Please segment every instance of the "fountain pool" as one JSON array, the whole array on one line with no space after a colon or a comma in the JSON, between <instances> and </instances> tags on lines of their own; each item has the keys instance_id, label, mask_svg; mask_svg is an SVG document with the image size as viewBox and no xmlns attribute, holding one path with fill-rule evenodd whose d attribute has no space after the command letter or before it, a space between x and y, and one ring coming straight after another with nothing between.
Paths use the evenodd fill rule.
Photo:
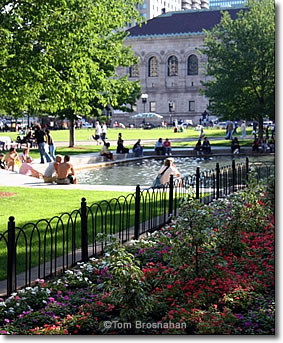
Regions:
<instances>
[{"instance_id":1,"label":"fountain pool","mask_svg":"<svg viewBox=\"0 0 283 343\"><path fill-rule=\"evenodd\" d=\"M149 187L152 183L163 163L163 160L157 159L143 159L143 160L124 163L116 163L106 168L105 167L78 171L77 174L79 184L102 185L136 186L138 184L144 187ZM183 176L186 175L190 175L194 174L198 165L203 170L214 169L217 161L222 166L231 165L232 156L215 156L208 159L202 159L194 157L178 157L174 158L174 163ZM260 156L258 157L249 157L250 162L257 160L266 161L274 159L274 156ZM245 163L245 157L241 156L233 156L236 162L237 163L241 162Z\"/></svg>"}]
</instances>

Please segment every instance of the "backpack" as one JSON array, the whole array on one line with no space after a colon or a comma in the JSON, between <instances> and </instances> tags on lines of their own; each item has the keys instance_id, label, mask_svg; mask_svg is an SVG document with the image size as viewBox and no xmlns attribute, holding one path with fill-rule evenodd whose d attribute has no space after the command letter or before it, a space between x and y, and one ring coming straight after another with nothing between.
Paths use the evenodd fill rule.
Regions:
<instances>
[{"instance_id":1,"label":"backpack","mask_svg":"<svg viewBox=\"0 0 283 343\"><path fill-rule=\"evenodd\" d=\"M162 176L169 167L169 166L163 170L162 173L158 174L158 175L153 182L151 187L154 188L159 188L163 185L160 182Z\"/></svg>"}]
</instances>

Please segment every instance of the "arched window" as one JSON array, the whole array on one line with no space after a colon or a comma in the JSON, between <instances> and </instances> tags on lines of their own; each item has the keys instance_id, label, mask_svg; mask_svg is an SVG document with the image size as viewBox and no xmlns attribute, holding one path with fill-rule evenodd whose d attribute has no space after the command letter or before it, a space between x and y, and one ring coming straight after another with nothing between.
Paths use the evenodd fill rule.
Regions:
<instances>
[{"instance_id":1,"label":"arched window","mask_svg":"<svg viewBox=\"0 0 283 343\"><path fill-rule=\"evenodd\" d=\"M129 68L129 76L132 77L139 77L139 68L137 64L134 65Z\"/></svg>"},{"instance_id":2,"label":"arched window","mask_svg":"<svg viewBox=\"0 0 283 343\"><path fill-rule=\"evenodd\" d=\"M178 74L178 60L176 56L172 56L168 58L168 76L177 76Z\"/></svg>"},{"instance_id":3,"label":"arched window","mask_svg":"<svg viewBox=\"0 0 283 343\"><path fill-rule=\"evenodd\" d=\"M188 75L198 75L198 60L197 56L193 55L190 55L188 58Z\"/></svg>"},{"instance_id":4,"label":"arched window","mask_svg":"<svg viewBox=\"0 0 283 343\"><path fill-rule=\"evenodd\" d=\"M159 75L159 64L157 58L154 56L150 58L148 64L148 76L151 77L158 77Z\"/></svg>"}]
</instances>

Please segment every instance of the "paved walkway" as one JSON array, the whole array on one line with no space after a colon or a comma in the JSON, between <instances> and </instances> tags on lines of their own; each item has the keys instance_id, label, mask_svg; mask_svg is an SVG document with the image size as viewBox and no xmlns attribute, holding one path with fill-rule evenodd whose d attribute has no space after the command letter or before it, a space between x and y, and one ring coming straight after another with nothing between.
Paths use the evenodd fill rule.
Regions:
<instances>
[{"instance_id":1,"label":"paved walkway","mask_svg":"<svg viewBox=\"0 0 283 343\"><path fill-rule=\"evenodd\" d=\"M68 185L61 185L46 183L44 183L42 179L38 179L33 177L22 175L15 172L7 171L0 169L0 186L11 186L24 187L39 188L62 189L72 189L114 191L127 191L131 192L135 190L135 187L129 186L105 185L88 185L84 184ZM116 154L114 151L114 162L106 161L100 155L98 151L93 153L81 154L71 156L71 162L74 166L75 170L79 170L98 167L104 167L110 164L123 162L140 160L141 158L132 157L133 154ZM173 155L193 156L193 147L179 147L177 148L173 148ZM213 147L213 154L215 155L224 153L229 155L230 151L230 147L218 146ZM43 164L40 164L40 159L36 159L32 162L35 169L43 173L47 167L47 163ZM156 156L153 148L144 148L145 159L153 155ZM60 142L65 146L69 143L66 142ZM84 143L88 144L91 142L79 142L78 144ZM223 139L221 136L219 139Z\"/></svg>"}]
</instances>

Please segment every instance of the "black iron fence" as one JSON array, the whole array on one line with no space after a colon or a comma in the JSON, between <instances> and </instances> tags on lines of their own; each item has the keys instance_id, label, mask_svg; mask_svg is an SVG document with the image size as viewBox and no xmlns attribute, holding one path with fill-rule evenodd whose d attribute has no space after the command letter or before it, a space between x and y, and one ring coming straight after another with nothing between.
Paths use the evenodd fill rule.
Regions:
<instances>
[{"instance_id":1,"label":"black iron fence","mask_svg":"<svg viewBox=\"0 0 283 343\"><path fill-rule=\"evenodd\" d=\"M34 223L28 223L21 227L16 227L15 218L11 216L8 223L8 230L0 234L0 258L1 272L0 277L3 281L0 288L2 295L9 295L18 288L31 285L34 280L54 276L81 261L87 261L89 258L103 253L106 241L98 239L99 234L109 234L117 236L121 242L126 242L133 238L138 239L140 235L149 232L153 232L169 222L171 217L177 215L180 201L187 196L190 188L194 190L196 198L204 203L208 203L215 199L221 198L245 188L251 168L255 169L258 179L275 174L275 167L273 163L250 163L247 158L245 163L237 163L233 160L232 165L221 167L217 163L215 169L203 171L197 168L195 174L174 180L172 176L169 184L157 189L150 188L141 190L140 186L136 186L136 192L128 195L88 205L85 198L82 199L80 208L70 213L64 213L48 220L42 219Z\"/></svg>"}]
</instances>

